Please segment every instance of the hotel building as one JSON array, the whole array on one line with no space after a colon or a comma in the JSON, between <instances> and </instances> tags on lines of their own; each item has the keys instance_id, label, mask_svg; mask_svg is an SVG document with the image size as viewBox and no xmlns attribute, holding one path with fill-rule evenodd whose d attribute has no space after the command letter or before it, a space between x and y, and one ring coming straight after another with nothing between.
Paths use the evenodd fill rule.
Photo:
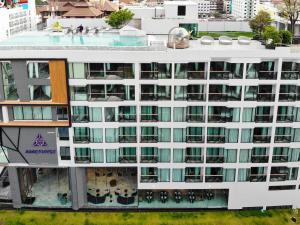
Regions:
<instances>
[{"instance_id":1,"label":"hotel building","mask_svg":"<svg viewBox=\"0 0 300 225\"><path fill-rule=\"evenodd\" d=\"M275 49L267 49L258 42L192 40L186 49L167 48L163 36L142 36L128 37L116 32L82 35L71 35L40 32L17 36L0 43L0 91L1 119L0 128L1 162L3 169L0 180L0 197L3 201L5 192L15 208L37 207L42 208L102 209L109 208L157 209L184 208L265 209L282 207L300 208L299 170L300 150L300 53L297 47L279 47Z\"/></svg>"}]
</instances>

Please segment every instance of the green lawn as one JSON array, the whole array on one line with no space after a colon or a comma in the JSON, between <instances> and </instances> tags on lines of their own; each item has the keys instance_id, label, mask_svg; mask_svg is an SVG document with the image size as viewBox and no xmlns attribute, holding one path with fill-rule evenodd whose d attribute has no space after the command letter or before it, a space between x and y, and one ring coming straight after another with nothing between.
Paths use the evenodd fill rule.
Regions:
<instances>
[{"instance_id":1,"label":"green lawn","mask_svg":"<svg viewBox=\"0 0 300 225\"><path fill-rule=\"evenodd\" d=\"M24 211L8 210L10 211L0 211L0 224L3 225L115 225L119 224L126 225L204 225L282 225L294 224L290 221L290 217L295 214L293 210L277 210L261 212L259 211L229 211L205 212L201 211L197 212L145 212L135 213L121 212L117 213L103 212L70 212ZM300 224L299 220L296 224L299 224Z\"/></svg>"},{"instance_id":2,"label":"green lawn","mask_svg":"<svg viewBox=\"0 0 300 225\"><path fill-rule=\"evenodd\" d=\"M244 36L252 38L254 35L254 33L250 32L199 32L198 35L198 37L202 37L202 36L206 35L210 36L214 38L217 38L223 35L228 36L232 38L236 38L240 36Z\"/></svg>"}]
</instances>

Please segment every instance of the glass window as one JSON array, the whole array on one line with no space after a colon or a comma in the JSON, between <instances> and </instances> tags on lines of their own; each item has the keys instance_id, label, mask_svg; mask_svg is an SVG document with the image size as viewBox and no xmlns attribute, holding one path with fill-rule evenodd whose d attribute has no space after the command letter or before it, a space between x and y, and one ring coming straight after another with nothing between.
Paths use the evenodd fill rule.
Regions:
<instances>
[{"instance_id":1,"label":"glass window","mask_svg":"<svg viewBox=\"0 0 300 225\"><path fill-rule=\"evenodd\" d=\"M246 163L251 162L251 149L240 149L239 162L242 163Z\"/></svg>"},{"instance_id":2,"label":"glass window","mask_svg":"<svg viewBox=\"0 0 300 225\"><path fill-rule=\"evenodd\" d=\"M185 122L186 120L186 109L183 107L174 107L173 112L174 110L174 119L173 117L174 122Z\"/></svg>"},{"instance_id":3,"label":"glass window","mask_svg":"<svg viewBox=\"0 0 300 225\"><path fill-rule=\"evenodd\" d=\"M119 162L119 153L118 149L106 149L106 163L115 163Z\"/></svg>"},{"instance_id":4,"label":"glass window","mask_svg":"<svg viewBox=\"0 0 300 225\"><path fill-rule=\"evenodd\" d=\"M173 182L184 182L184 169L180 169L174 168L173 171Z\"/></svg>"},{"instance_id":5,"label":"glass window","mask_svg":"<svg viewBox=\"0 0 300 225\"><path fill-rule=\"evenodd\" d=\"M104 154L103 149L91 149L91 162L96 163L104 163Z\"/></svg>"},{"instance_id":6,"label":"glass window","mask_svg":"<svg viewBox=\"0 0 300 225\"><path fill-rule=\"evenodd\" d=\"M241 182L249 181L250 169L248 168L241 168L239 169L238 170L238 181Z\"/></svg>"},{"instance_id":7,"label":"glass window","mask_svg":"<svg viewBox=\"0 0 300 225\"><path fill-rule=\"evenodd\" d=\"M10 62L0 62L0 73L2 73L3 85L4 92L4 96L6 100L16 100L19 98L18 95L13 72L12 67Z\"/></svg>"},{"instance_id":8,"label":"glass window","mask_svg":"<svg viewBox=\"0 0 300 225\"><path fill-rule=\"evenodd\" d=\"M186 129L184 128L174 128L173 131L173 142L186 142Z\"/></svg>"},{"instance_id":9,"label":"glass window","mask_svg":"<svg viewBox=\"0 0 300 225\"><path fill-rule=\"evenodd\" d=\"M225 149L224 152L224 162L227 163L236 163L237 159L237 150L235 149Z\"/></svg>"},{"instance_id":10,"label":"glass window","mask_svg":"<svg viewBox=\"0 0 300 225\"><path fill-rule=\"evenodd\" d=\"M177 12L178 16L185 16L186 14L186 6L184 5L179 5L178 7L178 11Z\"/></svg>"},{"instance_id":11,"label":"glass window","mask_svg":"<svg viewBox=\"0 0 300 225\"><path fill-rule=\"evenodd\" d=\"M170 149L164 148L163 149L159 149L158 154L158 158L159 162L166 163L166 162L170 162L171 154Z\"/></svg>"},{"instance_id":12,"label":"glass window","mask_svg":"<svg viewBox=\"0 0 300 225\"><path fill-rule=\"evenodd\" d=\"M90 121L93 122L101 122L102 120L102 108L100 107L90 107L89 109L90 117Z\"/></svg>"},{"instance_id":13,"label":"glass window","mask_svg":"<svg viewBox=\"0 0 300 225\"><path fill-rule=\"evenodd\" d=\"M227 168L223 170L224 182L233 182L235 181L235 177L236 169L231 169Z\"/></svg>"},{"instance_id":14,"label":"glass window","mask_svg":"<svg viewBox=\"0 0 300 225\"><path fill-rule=\"evenodd\" d=\"M184 160L185 158L185 153L184 155L185 149L173 149L173 162L176 163L180 163L186 161Z\"/></svg>"},{"instance_id":15,"label":"glass window","mask_svg":"<svg viewBox=\"0 0 300 225\"><path fill-rule=\"evenodd\" d=\"M114 107L106 107L104 111L105 111L105 122L116 122L117 120L117 115L116 111Z\"/></svg>"},{"instance_id":16,"label":"glass window","mask_svg":"<svg viewBox=\"0 0 300 225\"><path fill-rule=\"evenodd\" d=\"M83 63L69 63L69 77L71 78L80 79L84 79L86 76L85 68L85 64Z\"/></svg>"},{"instance_id":17,"label":"glass window","mask_svg":"<svg viewBox=\"0 0 300 225\"><path fill-rule=\"evenodd\" d=\"M102 128L90 128L90 142L97 143L102 143L103 141L103 132Z\"/></svg>"},{"instance_id":18,"label":"glass window","mask_svg":"<svg viewBox=\"0 0 300 225\"><path fill-rule=\"evenodd\" d=\"M171 120L171 108L169 107L159 107L158 110L158 120L164 122L170 122Z\"/></svg>"},{"instance_id":19,"label":"glass window","mask_svg":"<svg viewBox=\"0 0 300 225\"><path fill-rule=\"evenodd\" d=\"M114 143L118 142L118 129L116 128L106 128L105 130L106 134L105 132L106 137L105 138L107 143Z\"/></svg>"},{"instance_id":20,"label":"glass window","mask_svg":"<svg viewBox=\"0 0 300 225\"><path fill-rule=\"evenodd\" d=\"M48 62L29 62L27 66L29 77L30 78L45 78L43 79L49 78L49 66Z\"/></svg>"},{"instance_id":21,"label":"glass window","mask_svg":"<svg viewBox=\"0 0 300 225\"><path fill-rule=\"evenodd\" d=\"M171 140L171 128L158 128L158 134L159 142L170 142Z\"/></svg>"},{"instance_id":22,"label":"glass window","mask_svg":"<svg viewBox=\"0 0 300 225\"><path fill-rule=\"evenodd\" d=\"M166 168L162 168L164 169L159 169L158 173L159 177L158 175L159 182L169 182L170 180L170 169Z\"/></svg>"},{"instance_id":23,"label":"glass window","mask_svg":"<svg viewBox=\"0 0 300 225\"><path fill-rule=\"evenodd\" d=\"M31 100L51 100L51 87L47 85L34 85L29 87L30 92Z\"/></svg>"},{"instance_id":24,"label":"glass window","mask_svg":"<svg viewBox=\"0 0 300 225\"><path fill-rule=\"evenodd\" d=\"M75 86L70 88L71 94L71 100L76 101L86 101L87 99L87 88L85 87L78 87Z\"/></svg>"},{"instance_id":25,"label":"glass window","mask_svg":"<svg viewBox=\"0 0 300 225\"><path fill-rule=\"evenodd\" d=\"M68 160L72 159L70 157L70 147L60 147L60 154L61 160Z\"/></svg>"}]
</instances>

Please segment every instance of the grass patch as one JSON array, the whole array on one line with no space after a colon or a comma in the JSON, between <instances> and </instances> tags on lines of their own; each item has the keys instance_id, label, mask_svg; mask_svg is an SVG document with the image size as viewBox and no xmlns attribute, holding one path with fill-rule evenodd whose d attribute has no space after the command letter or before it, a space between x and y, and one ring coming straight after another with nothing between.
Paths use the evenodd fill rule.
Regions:
<instances>
[{"instance_id":1,"label":"grass patch","mask_svg":"<svg viewBox=\"0 0 300 225\"><path fill-rule=\"evenodd\" d=\"M278 225L291 225L300 224L300 217L297 223L291 222L290 217L294 215L293 210L276 210L260 212L262 211L224 211L208 212L204 211L194 212L88 212L58 212L36 211L27 211L21 214L20 211L9 210L0 212L0 224L3 225L122 225L187 225Z\"/></svg>"},{"instance_id":2,"label":"grass patch","mask_svg":"<svg viewBox=\"0 0 300 225\"><path fill-rule=\"evenodd\" d=\"M219 38L219 37L224 35L230 37L234 39L238 38L240 36L245 36L251 38L255 37L254 36L254 33L250 32L233 32L227 31L229 32L199 32L198 35L199 38L203 36L210 36L216 39Z\"/></svg>"}]
</instances>

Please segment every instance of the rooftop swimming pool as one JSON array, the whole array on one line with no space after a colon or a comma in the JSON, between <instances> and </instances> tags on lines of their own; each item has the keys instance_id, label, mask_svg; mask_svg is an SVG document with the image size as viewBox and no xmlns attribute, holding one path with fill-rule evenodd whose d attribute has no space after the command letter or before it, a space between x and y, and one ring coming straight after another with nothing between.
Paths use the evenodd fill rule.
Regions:
<instances>
[{"instance_id":1,"label":"rooftop swimming pool","mask_svg":"<svg viewBox=\"0 0 300 225\"><path fill-rule=\"evenodd\" d=\"M116 47L120 47L125 46L123 47L138 46L147 46L147 36L121 36L117 33L102 33L95 35L94 34L88 35L68 35L60 33L52 33L38 32L36 33L31 33L19 35L10 38L1 42L0 41L0 46L37 46L35 47L44 46L97 46Z\"/></svg>"}]
</instances>

